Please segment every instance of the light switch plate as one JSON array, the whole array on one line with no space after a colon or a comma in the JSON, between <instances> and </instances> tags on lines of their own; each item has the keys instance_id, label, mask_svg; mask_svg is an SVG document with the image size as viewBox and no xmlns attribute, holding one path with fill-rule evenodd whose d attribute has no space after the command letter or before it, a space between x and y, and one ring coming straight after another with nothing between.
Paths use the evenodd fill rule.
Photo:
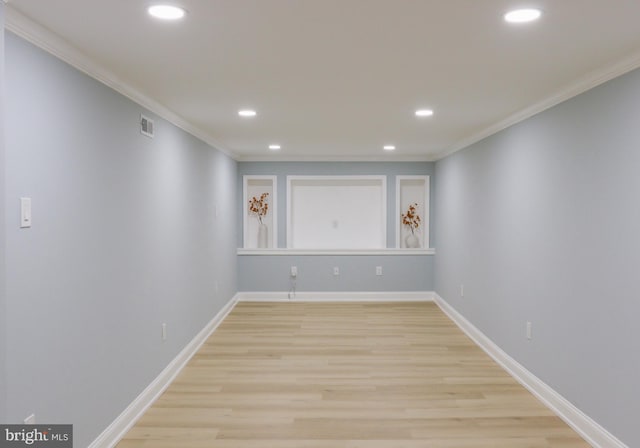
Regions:
<instances>
[{"instance_id":1,"label":"light switch plate","mask_svg":"<svg viewBox=\"0 0 640 448\"><path fill-rule=\"evenodd\" d=\"M22 228L30 228L32 224L32 215L31 202L31 198L22 197L20 198L21 208L21 215L20 226Z\"/></svg>"}]
</instances>

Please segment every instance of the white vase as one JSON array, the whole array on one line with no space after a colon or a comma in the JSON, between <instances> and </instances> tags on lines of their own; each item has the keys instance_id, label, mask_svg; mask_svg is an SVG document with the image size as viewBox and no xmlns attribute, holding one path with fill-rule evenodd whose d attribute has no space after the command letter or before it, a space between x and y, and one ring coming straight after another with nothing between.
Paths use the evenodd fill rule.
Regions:
<instances>
[{"instance_id":1,"label":"white vase","mask_svg":"<svg viewBox=\"0 0 640 448\"><path fill-rule=\"evenodd\" d=\"M419 248L420 246L420 242L418 238L414 233L408 235L405 239L405 247L408 248Z\"/></svg>"},{"instance_id":2,"label":"white vase","mask_svg":"<svg viewBox=\"0 0 640 448\"><path fill-rule=\"evenodd\" d=\"M258 235L257 244L258 248L267 248L268 246L268 229L266 224L262 223L260 223L258 229Z\"/></svg>"}]
</instances>

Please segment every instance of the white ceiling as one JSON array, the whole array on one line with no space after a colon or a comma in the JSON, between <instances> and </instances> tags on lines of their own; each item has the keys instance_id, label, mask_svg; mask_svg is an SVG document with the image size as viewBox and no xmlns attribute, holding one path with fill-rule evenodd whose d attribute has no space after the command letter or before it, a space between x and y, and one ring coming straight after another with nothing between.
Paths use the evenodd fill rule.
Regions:
<instances>
[{"instance_id":1,"label":"white ceiling","mask_svg":"<svg viewBox=\"0 0 640 448\"><path fill-rule=\"evenodd\" d=\"M7 27L90 73L240 160L433 160L612 77L640 66L640 0L325 0L178 0L189 12L180 23L162 23L146 15L147 0L9 0L7 11ZM501 17L507 10L522 6L537 6L545 13L539 22L518 26L505 24ZM434 117L418 119L412 114L418 106L434 108ZM256 108L258 117L242 120L236 112L243 107ZM382 151L382 145L392 143L398 147L392 154ZM280 143L283 149L277 153L267 150L268 144Z\"/></svg>"}]
</instances>

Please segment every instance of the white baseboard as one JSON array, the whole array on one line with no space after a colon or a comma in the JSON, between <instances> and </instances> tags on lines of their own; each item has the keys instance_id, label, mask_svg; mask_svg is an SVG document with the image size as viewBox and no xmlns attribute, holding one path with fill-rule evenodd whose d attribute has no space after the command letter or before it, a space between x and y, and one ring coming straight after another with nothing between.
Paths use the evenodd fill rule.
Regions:
<instances>
[{"instance_id":1,"label":"white baseboard","mask_svg":"<svg viewBox=\"0 0 640 448\"><path fill-rule=\"evenodd\" d=\"M508 355L436 293L434 293L434 300L442 310L446 314L480 347L521 384L555 413L595 448L628 448L627 446L549 386Z\"/></svg>"},{"instance_id":2,"label":"white baseboard","mask_svg":"<svg viewBox=\"0 0 640 448\"><path fill-rule=\"evenodd\" d=\"M508 355L438 295L433 292L299 292L290 300L287 292L239 292L218 313L171 362L157 377L91 444L88 448L113 448L172 382L177 375L238 302L243 301L353 302L364 301L375 302L392 301L396 302L413 301L435 301L442 310L480 347L511 375L561 418L595 448L628 448L627 446Z\"/></svg>"},{"instance_id":3,"label":"white baseboard","mask_svg":"<svg viewBox=\"0 0 640 448\"><path fill-rule=\"evenodd\" d=\"M167 388L191 358L229 313L238 301L345 301L434 301L434 292L373 292L369 293L357 292L320 292L316 293L304 292L299 292L290 300L287 292L243 292L235 295L218 313L170 363L154 380L88 447L90 448L113 448L134 425L137 421Z\"/></svg>"},{"instance_id":4,"label":"white baseboard","mask_svg":"<svg viewBox=\"0 0 640 448\"><path fill-rule=\"evenodd\" d=\"M401 302L424 301L433 301L435 292L421 291L389 292L310 292L302 291L296 293L289 299L289 292L238 292L236 296L238 301L283 302L371 302Z\"/></svg>"},{"instance_id":5,"label":"white baseboard","mask_svg":"<svg viewBox=\"0 0 640 448\"><path fill-rule=\"evenodd\" d=\"M191 358L230 312L238 301L235 295L216 315L168 365L154 380L91 444L88 448L113 448L133 426L137 421L167 388Z\"/></svg>"}]
</instances>

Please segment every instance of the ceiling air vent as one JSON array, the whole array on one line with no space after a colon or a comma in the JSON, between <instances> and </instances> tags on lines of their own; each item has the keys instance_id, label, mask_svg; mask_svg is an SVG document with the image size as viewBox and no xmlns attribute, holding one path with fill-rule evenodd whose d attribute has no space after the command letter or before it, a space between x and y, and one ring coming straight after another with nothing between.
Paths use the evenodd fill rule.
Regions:
<instances>
[{"instance_id":1,"label":"ceiling air vent","mask_svg":"<svg viewBox=\"0 0 640 448\"><path fill-rule=\"evenodd\" d=\"M141 115L140 126L141 134L142 134L150 138L154 138L154 124L153 120L152 120L147 117L143 115Z\"/></svg>"}]
</instances>

